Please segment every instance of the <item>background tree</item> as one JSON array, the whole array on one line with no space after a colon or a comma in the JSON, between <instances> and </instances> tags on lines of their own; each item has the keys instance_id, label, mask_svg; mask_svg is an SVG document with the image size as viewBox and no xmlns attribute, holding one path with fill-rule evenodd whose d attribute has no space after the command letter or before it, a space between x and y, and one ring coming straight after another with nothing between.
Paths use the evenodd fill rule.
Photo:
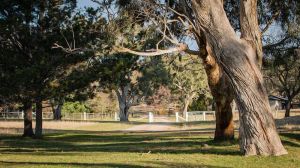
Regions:
<instances>
[{"instance_id":1,"label":"background tree","mask_svg":"<svg viewBox=\"0 0 300 168\"><path fill-rule=\"evenodd\" d=\"M276 92L285 97L288 99L285 106L286 110L285 115L285 117L289 117L290 115L291 104L293 100L300 92L300 58L299 51L295 50L294 52L288 51L280 51L276 55L272 55L273 57L268 60L269 64L269 68L265 70L266 76L267 81L269 81Z\"/></svg>"},{"instance_id":2,"label":"background tree","mask_svg":"<svg viewBox=\"0 0 300 168\"><path fill-rule=\"evenodd\" d=\"M154 68L160 66L160 64L156 64L156 66L148 66L146 64L150 64L147 59L143 59L136 56L125 54L116 54L116 55L105 57L101 59L100 64L103 72L105 72L100 78L100 83L101 87L106 88L110 90L115 92L117 96L119 105L119 113L120 121L128 121L129 109L131 106L139 103L145 99L143 98L150 96L154 93L155 89L159 87L164 80L159 80L167 74L157 74L162 73L160 68ZM152 67L149 69L147 68Z\"/></svg>"},{"instance_id":3,"label":"background tree","mask_svg":"<svg viewBox=\"0 0 300 168\"><path fill-rule=\"evenodd\" d=\"M207 79L205 75L204 68L203 69L202 64L200 61L197 57L198 56L191 56L186 55L182 56L181 60L174 60L170 66L170 72L172 77L172 81L171 84L175 92L179 92L180 97L183 104L183 108L182 112L184 116L185 116L189 106L193 101L193 100L198 98L200 94L201 95L205 95L209 92L207 83Z\"/></svg>"},{"instance_id":4,"label":"background tree","mask_svg":"<svg viewBox=\"0 0 300 168\"><path fill-rule=\"evenodd\" d=\"M76 45L92 47L91 43L95 43L99 44L100 42L96 40L91 40L91 38L96 36L101 37L101 31L92 31L96 26L97 30L101 29L101 25L105 26L104 21L101 17L95 19L94 11L90 10L87 15L77 14L73 14L76 7L76 1L62 1L52 0L34 1L5 1L0 4L0 12L1 36L0 40L1 54L1 79L0 94L8 100L12 102L19 102L23 104L24 114L24 132L23 136L33 136L32 123L32 104L36 102L36 137L41 137L42 133L42 101L51 98L56 87L52 82L70 72L70 67L87 60L94 55L94 51L78 51ZM66 44L68 47L65 51L53 49L53 45L57 43ZM61 46L55 45L56 49ZM76 54L69 54L70 51Z\"/></svg>"}]
</instances>

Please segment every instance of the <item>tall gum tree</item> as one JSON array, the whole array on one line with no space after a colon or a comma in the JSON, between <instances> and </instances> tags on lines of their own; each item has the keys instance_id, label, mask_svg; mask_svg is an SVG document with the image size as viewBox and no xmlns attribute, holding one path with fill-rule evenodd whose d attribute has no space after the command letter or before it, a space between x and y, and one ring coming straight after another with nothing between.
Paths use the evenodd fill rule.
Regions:
<instances>
[{"instance_id":1,"label":"tall gum tree","mask_svg":"<svg viewBox=\"0 0 300 168\"><path fill-rule=\"evenodd\" d=\"M243 154L248 155L282 155L287 153L282 144L278 135L272 115L270 106L268 101L267 94L263 85L263 80L257 60L259 56L255 42L253 39L243 39L244 35L239 38L230 24L223 7L223 1L219 0L192 0L192 7L196 20L196 24L200 31L202 31L206 38L208 54L214 57L227 76L234 92L234 96L238 106L240 121L240 149ZM247 12L251 7L256 7L256 0L244 0L240 7L241 9L240 15L244 15L243 10ZM255 13L251 13L251 17L256 18ZM244 16L241 16L241 21ZM250 32L251 34L255 32Z\"/></svg>"}]
</instances>

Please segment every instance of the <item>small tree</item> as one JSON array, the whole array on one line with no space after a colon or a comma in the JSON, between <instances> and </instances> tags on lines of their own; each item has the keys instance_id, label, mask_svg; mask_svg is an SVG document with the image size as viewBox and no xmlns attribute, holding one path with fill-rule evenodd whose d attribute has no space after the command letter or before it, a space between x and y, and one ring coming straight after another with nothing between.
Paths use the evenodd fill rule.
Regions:
<instances>
[{"instance_id":1,"label":"small tree","mask_svg":"<svg viewBox=\"0 0 300 168\"><path fill-rule=\"evenodd\" d=\"M106 88L110 90L115 92L117 96L119 105L119 113L120 121L128 121L129 110L131 106L141 102L144 98L153 94L155 89L159 87L161 83L166 82L166 80L162 80L163 77L167 76L167 72L160 66L162 64L157 64L154 67L152 60L143 59L139 57L128 54L117 54L112 56L106 57L101 59L99 66L102 70L103 74L100 78L100 87ZM150 63L152 66L146 66Z\"/></svg>"},{"instance_id":2,"label":"small tree","mask_svg":"<svg viewBox=\"0 0 300 168\"><path fill-rule=\"evenodd\" d=\"M200 94L208 94L209 92L206 75L205 76L205 71L202 65L200 60L196 57L194 57L186 55L182 56L181 60L174 60L170 66L170 71L172 78L172 85L173 91L178 93L179 92L183 106L183 110L182 112L185 117L186 113L191 102L192 104L193 99L197 99Z\"/></svg>"}]
</instances>

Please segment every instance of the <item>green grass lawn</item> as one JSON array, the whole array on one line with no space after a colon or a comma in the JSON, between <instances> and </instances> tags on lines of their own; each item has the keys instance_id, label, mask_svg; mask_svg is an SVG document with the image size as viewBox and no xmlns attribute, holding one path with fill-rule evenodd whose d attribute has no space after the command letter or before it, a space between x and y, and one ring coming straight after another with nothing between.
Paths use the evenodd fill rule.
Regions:
<instances>
[{"instance_id":1,"label":"green grass lawn","mask_svg":"<svg viewBox=\"0 0 300 168\"><path fill-rule=\"evenodd\" d=\"M76 130L76 132L69 131L64 133L47 134L42 140L27 138L22 138L16 135L0 135L0 167L131 167L211 167L215 168L224 167L275 167L300 168L300 133L282 133L281 135L283 142L289 153L288 155L277 157L245 157L240 155L237 141L230 143L216 143L212 141L210 133L205 135L195 132L176 132L154 133L140 133L106 132L83 131Z\"/></svg>"}]
</instances>

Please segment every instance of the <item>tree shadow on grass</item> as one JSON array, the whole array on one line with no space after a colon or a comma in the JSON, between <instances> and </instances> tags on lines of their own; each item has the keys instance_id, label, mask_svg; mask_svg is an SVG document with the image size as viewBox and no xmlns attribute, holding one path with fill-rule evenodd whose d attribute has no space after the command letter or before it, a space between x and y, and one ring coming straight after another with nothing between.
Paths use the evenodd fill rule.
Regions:
<instances>
[{"instance_id":1,"label":"tree shadow on grass","mask_svg":"<svg viewBox=\"0 0 300 168\"><path fill-rule=\"evenodd\" d=\"M294 139L295 140L300 141L300 133L280 133L280 135L286 137L290 139Z\"/></svg>"},{"instance_id":2,"label":"tree shadow on grass","mask_svg":"<svg viewBox=\"0 0 300 168\"><path fill-rule=\"evenodd\" d=\"M42 140L18 137L14 136L0 136L0 153L13 153L18 152L18 154L43 155L54 154L63 155L72 153L77 154L81 152L121 152L142 153L146 153L150 151L153 153L186 154L192 154L196 153L201 154L239 155L240 153L238 146L238 139L228 143L216 142L209 138L204 137L200 134L189 135L181 132L177 133L172 132L168 133L137 133L129 134L125 133L109 134L84 134L87 132L83 132L83 134L54 134L47 136ZM286 137L283 141L284 145L294 147L300 147L296 142L299 134L298 135L290 134L280 134Z\"/></svg>"},{"instance_id":3,"label":"tree shadow on grass","mask_svg":"<svg viewBox=\"0 0 300 168\"><path fill-rule=\"evenodd\" d=\"M161 162L155 161L147 161L149 162L144 162L147 163L154 164L164 167L169 167L176 168L178 167L183 168L181 167L191 168L195 167L200 168L228 168L228 167L208 165L200 164L199 165L197 164L186 163L170 162L165 162L159 161Z\"/></svg>"},{"instance_id":4,"label":"tree shadow on grass","mask_svg":"<svg viewBox=\"0 0 300 168\"><path fill-rule=\"evenodd\" d=\"M132 168L142 168L147 167L151 168L160 167L175 167L173 168L182 167L186 167L193 168L191 167L204 168L228 168L226 167L214 166L210 165L198 164L185 163L171 162L153 161L145 162L139 162L144 164L142 165L138 165L137 163L133 164L129 164L113 163L74 163L56 162L58 163L52 162L28 162L8 161L0 161L0 163L4 164L15 165L13 166L27 165L40 166L44 165L51 166L60 166L75 167L73 166L80 167L113 167ZM156 166L151 166L151 165L155 165Z\"/></svg>"},{"instance_id":5,"label":"tree shadow on grass","mask_svg":"<svg viewBox=\"0 0 300 168\"><path fill-rule=\"evenodd\" d=\"M211 139L194 136L188 137L183 136L178 138L179 135L173 134L173 140L171 135L149 134L141 134L119 135L121 134L113 135L91 135L73 134L71 135L59 135L47 137L43 140L27 139L12 137L2 137L1 141L3 145L0 145L0 152L5 153L9 153L18 152L18 154L22 153L26 154L32 152L33 155L43 155L46 153L72 152L70 153L81 152L123 152L146 153L150 151L153 153L188 154L196 153L209 154L236 155L241 154L236 147L237 141L233 141L231 144L216 143Z\"/></svg>"},{"instance_id":6,"label":"tree shadow on grass","mask_svg":"<svg viewBox=\"0 0 300 168\"><path fill-rule=\"evenodd\" d=\"M58 163L52 162L28 162L10 161L0 161L0 163L4 164L8 164L16 166L27 165L33 165L37 166L38 165L43 166L41 165L54 166L60 166L75 167L73 166L80 167L115 167L132 168L142 168L145 166L141 166L132 164L126 164L108 163L74 163L56 162Z\"/></svg>"}]
</instances>

